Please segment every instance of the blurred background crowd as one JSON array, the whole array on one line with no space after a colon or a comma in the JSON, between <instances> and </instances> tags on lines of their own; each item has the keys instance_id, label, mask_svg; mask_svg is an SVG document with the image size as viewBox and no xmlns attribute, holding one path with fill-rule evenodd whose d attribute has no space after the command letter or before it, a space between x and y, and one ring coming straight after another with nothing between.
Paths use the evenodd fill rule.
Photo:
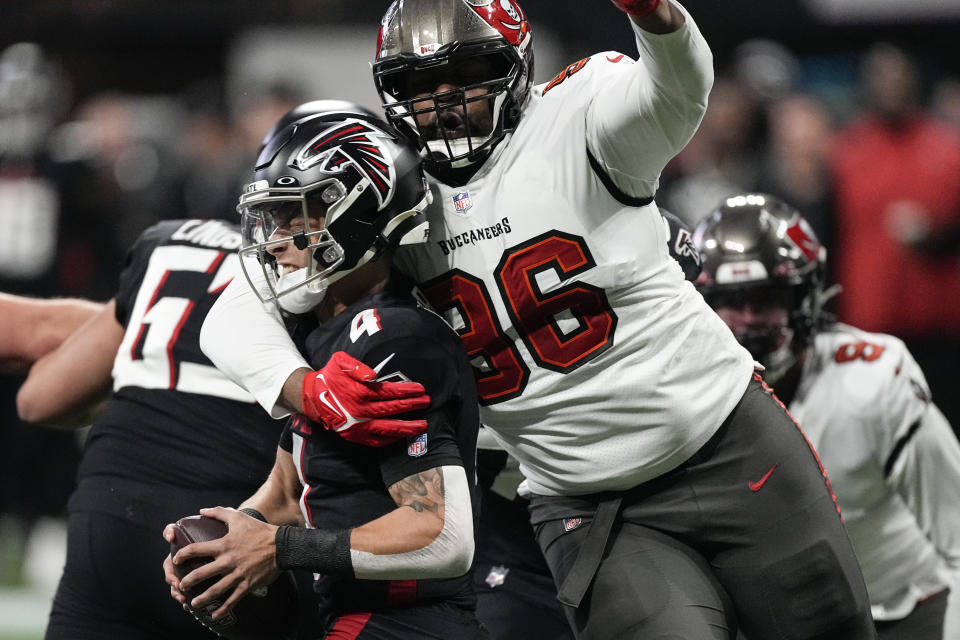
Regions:
<instances>
[{"instance_id":1,"label":"blurred background crowd","mask_svg":"<svg viewBox=\"0 0 960 640\"><path fill-rule=\"evenodd\" d=\"M137 0L5 0L0 13L0 291L41 296L82 296L104 301L114 293L126 250L142 230L159 219L193 217L236 219L234 206L264 132L289 108L307 99L338 97L379 108L369 69L386 0L273 0L148 2ZM935 400L956 428L960 423L960 38L960 2L950 0L774 0L769 2L686 0L715 53L717 78L700 132L664 172L657 202L694 225L728 194L752 189L773 193L804 212L830 252L831 278L844 287L832 310L861 329L891 333L905 340L927 375ZM17 421L13 399L20 379L5 375L0 386L0 589L56 583L62 562L60 525L81 445L76 434L27 427ZM605 2L573 0L527 0L523 5L534 26L537 82L546 81L567 64L591 53L613 49L632 55L636 50L624 18Z\"/></svg>"}]
</instances>

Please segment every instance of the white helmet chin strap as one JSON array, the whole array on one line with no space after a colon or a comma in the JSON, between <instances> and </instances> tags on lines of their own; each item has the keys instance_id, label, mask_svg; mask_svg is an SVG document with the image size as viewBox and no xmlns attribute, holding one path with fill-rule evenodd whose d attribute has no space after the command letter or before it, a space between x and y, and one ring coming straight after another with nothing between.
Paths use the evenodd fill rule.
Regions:
<instances>
[{"instance_id":1,"label":"white helmet chin strap","mask_svg":"<svg viewBox=\"0 0 960 640\"><path fill-rule=\"evenodd\" d=\"M435 156L439 156L450 159L452 151L452 157L462 156L467 154L472 150L476 149L487 141L490 137L473 137L469 138L460 138L449 141L449 150L446 142L442 139L430 140L426 142L426 151L423 155L427 158ZM452 162L451 167L458 168L471 164L471 161L466 158L462 158Z\"/></svg>"},{"instance_id":2,"label":"white helmet chin strap","mask_svg":"<svg viewBox=\"0 0 960 640\"><path fill-rule=\"evenodd\" d=\"M337 271L326 278L316 278L316 273L308 282L309 270L304 268L288 273L283 273L278 277L275 285L276 295L276 301L280 308L290 313L299 314L310 312L322 302L330 285L336 282L372 260L376 253L373 249L368 249L351 269ZM426 232L417 226L413 231L420 230L420 234Z\"/></svg>"},{"instance_id":3,"label":"white helmet chin strap","mask_svg":"<svg viewBox=\"0 0 960 640\"><path fill-rule=\"evenodd\" d=\"M290 273L283 273L277 280L276 289L279 293L276 299L277 303L283 310L293 314L307 313L320 304L325 296L327 288L315 282L305 284L307 269L299 269Z\"/></svg>"}]
</instances>

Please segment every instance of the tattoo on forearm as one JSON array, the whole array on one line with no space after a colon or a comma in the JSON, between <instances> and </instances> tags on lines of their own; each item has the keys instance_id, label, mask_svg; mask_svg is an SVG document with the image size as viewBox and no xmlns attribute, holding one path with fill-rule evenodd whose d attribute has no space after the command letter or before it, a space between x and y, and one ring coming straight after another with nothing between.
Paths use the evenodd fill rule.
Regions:
<instances>
[{"instance_id":1,"label":"tattoo on forearm","mask_svg":"<svg viewBox=\"0 0 960 640\"><path fill-rule=\"evenodd\" d=\"M444 489L443 478L440 468L434 468L407 477L391 486L388 490L398 506L407 506L418 512L429 511L443 516L444 508Z\"/></svg>"}]
</instances>

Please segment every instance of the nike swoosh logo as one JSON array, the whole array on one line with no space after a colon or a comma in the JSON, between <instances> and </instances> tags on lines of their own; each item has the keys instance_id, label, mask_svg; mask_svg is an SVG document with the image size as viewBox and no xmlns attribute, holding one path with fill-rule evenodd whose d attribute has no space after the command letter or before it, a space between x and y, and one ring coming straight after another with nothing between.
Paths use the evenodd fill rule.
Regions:
<instances>
[{"instance_id":1,"label":"nike swoosh logo","mask_svg":"<svg viewBox=\"0 0 960 640\"><path fill-rule=\"evenodd\" d=\"M326 405L332 411L338 416L343 417L342 412L336 407L327 399L328 391L324 391L319 394L319 401Z\"/></svg>"},{"instance_id":2,"label":"nike swoosh logo","mask_svg":"<svg viewBox=\"0 0 960 640\"><path fill-rule=\"evenodd\" d=\"M380 363L373 368L374 372L379 375L380 372L383 368L395 355L395 353L392 353Z\"/></svg>"},{"instance_id":3,"label":"nike swoosh logo","mask_svg":"<svg viewBox=\"0 0 960 640\"><path fill-rule=\"evenodd\" d=\"M748 481L749 488L754 492L759 491L764 485L770 477L776 468L777 468L778 464L774 464L765 475L756 482L752 481Z\"/></svg>"}]
</instances>

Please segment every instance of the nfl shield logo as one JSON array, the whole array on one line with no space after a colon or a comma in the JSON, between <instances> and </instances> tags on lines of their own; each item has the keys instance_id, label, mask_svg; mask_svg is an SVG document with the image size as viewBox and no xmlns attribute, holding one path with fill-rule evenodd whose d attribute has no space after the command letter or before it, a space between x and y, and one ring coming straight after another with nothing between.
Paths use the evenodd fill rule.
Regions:
<instances>
[{"instance_id":1,"label":"nfl shield logo","mask_svg":"<svg viewBox=\"0 0 960 640\"><path fill-rule=\"evenodd\" d=\"M573 530L580 527L582 523L582 519L580 517L571 518L563 519L563 525L566 532Z\"/></svg>"},{"instance_id":2,"label":"nfl shield logo","mask_svg":"<svg viewBox=\"0 0 960 640\"><path fill-rule=\"evenodd\" d=\"M456 212L464 212L468 210L472 207L472 203L469 192L464 191L458 193L452 197Z\"/></svg>"},{"instance_id":3,"label":"nfl shield logo","mask_svg":"<svg viewBox=\"0 0 960 640\"><path fill-rule=\"evenodd\" d=\"M427 434L424 433L411 440L408 440L407 454L412 457L417 457L421 456L427 452Z\"/></svg>"}]
</instances>

